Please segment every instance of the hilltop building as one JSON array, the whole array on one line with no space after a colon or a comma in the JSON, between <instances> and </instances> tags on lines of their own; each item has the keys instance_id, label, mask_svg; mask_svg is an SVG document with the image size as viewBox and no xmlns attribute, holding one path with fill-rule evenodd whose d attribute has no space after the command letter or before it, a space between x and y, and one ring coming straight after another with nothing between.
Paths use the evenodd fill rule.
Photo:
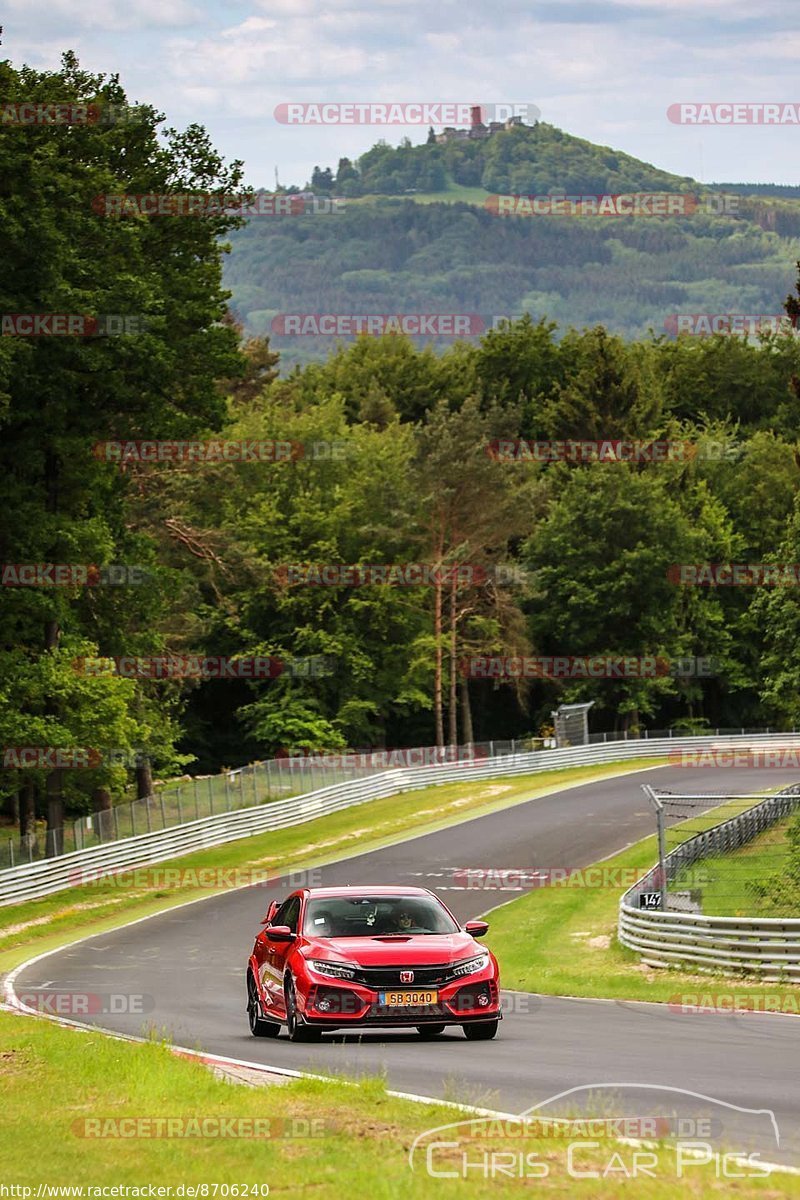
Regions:
<instances>
[{"instance_id":1,"label":"hilltop building","mask_svg":"<svg viewBox=\"0 0 800 1200\"><path fill-rule=\"evenodd\" d=\"M458 129L451 127L447 127L440 133L435 136L436 143L441 144L456 140L484 140L496 133L520 126L524 124L521 117L517 116L510 117L505 121L492 121L487 125L481 121L481 105L473 105L471 109L471 123L468 129Z\"/></svg>"}]
</instances>

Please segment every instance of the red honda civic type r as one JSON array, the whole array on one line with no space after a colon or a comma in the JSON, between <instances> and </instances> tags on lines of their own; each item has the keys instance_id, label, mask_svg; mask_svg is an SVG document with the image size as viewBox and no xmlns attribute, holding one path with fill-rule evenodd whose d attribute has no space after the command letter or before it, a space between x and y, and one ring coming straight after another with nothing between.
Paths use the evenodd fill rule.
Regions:
<instances>
[{"instance_id":1,"label":"red honda civic type r","mask_svg":"<svg viewBox=\"0 0 800 1200\"><path fill-rule=\"evenodd\" d=\"M296 890L281 904L273 900L257 935L247 968L247 1009L251 1033L258 1037L276 1037L284 1023L292 1041L316 1041L324 1030L414 1026L422 1037L433 1037L450 1025L461 1025L470 1041L494 1038L501 1016L498 965L493 955L475 941L489 930L485 921L468 921L462 928L449 910L432 892L421 888L348 886Z\"/></svg>"}]
</instances>

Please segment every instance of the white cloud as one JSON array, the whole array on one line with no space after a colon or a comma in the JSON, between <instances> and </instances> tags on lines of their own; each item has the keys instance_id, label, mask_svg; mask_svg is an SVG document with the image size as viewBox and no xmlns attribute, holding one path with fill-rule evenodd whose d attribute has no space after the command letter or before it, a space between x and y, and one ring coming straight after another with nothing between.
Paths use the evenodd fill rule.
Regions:
<instances>
[{"instance_id":1,"label":"white cloud","mask_svg":"<svg viewBox=\"0 0 800 1200\"><path fill-rule=\"evenodd\" d=\"M29 23L33 31L44 28L52 33L52 25L68 33L77 30L119 32L133 29L164 28L180 28L203 19L203 6L193 0L103 0L99 4L83 7L70 0L6 0L5 13L20 14L14 18L12 28L20 29Z\"/></svg>"}]
</instances>

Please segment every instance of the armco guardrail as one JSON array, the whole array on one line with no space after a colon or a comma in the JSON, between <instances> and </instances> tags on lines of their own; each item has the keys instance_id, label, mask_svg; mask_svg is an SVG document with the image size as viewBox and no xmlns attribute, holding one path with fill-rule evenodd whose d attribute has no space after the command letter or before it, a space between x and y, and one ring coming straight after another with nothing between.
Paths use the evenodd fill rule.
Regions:
<instances>
[{"instance_id":1,"label":"armco guardrail","mask_svg":"<svg viewBox=\"0 0 800 1200\"><path fill-rule=\"evenodd\" d=\"M697 749L732 750L756 746L763 750L774 744L800 749L800 735L765 734L725 737L698 737L631 740L556 750L545 750L442 765L399 768L301 795L199 820L0 871L0 906L47 895L79 884L84 878L148 865L269 830L286 828L377 798L448 782L515 776L580 765L596 765L626 759L663 756L670 752Z\"/></svg>"},{"instance_id":2,"label":"armco guardrail","mask_svg":"<svg viewBox=\"0 0 800 1200\"><path fill-rule=\"evenodd\" d=\"M659 891L662 883L660 869L657 865L623 895L619 908L618 934L621 944L639 953L644 963L656 967L682 966L694 969L756 974L771 980L787 979L800 982L800 915L796 918L728 917L638 908L641 893ZM800 785L794 785L680 844L664 859L664 874L668 883L694 863L710 855L733 851L800 808Z\"/></svg>"}]
</instances>

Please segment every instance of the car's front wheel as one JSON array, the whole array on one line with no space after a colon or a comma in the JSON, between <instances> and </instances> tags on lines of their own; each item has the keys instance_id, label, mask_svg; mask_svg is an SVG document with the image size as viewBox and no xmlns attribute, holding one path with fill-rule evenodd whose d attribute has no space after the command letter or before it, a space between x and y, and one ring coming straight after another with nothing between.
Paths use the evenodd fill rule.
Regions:
<instances>
[{"instance_id":1,"label":"car's front wheel","mask_svg":"<svg viewBox=\"0 0 800 1200\"><path fill-rule=\"evenodd\" d=\"M294 982L291 976L287 976L285 983L285 999L287 1019L287 1030L290 1040L297 1042L312 1042L319 1041L321 1037L321 1031L310 1027L304 1024L297 1011L296 994Z\"/></svg>"},{"instance_id":2,"label":"car's front wheel","mask_svg":"<svg viewBox=\"0 0 800 1200\"><path fill-rule=\"evenodd\" d=\"M276 1022L265 1020L261 1014L260 1005L255 982L252 972L248 972L247 981L247 989L248 1001L247 1006L248 1020L251 1034L256 1037L277 1037L280 1031L280 1025Z\"/></svg>"},{"instance_id":3,"label":"car's front wheel","mask_svg":"<svg viewBox=\"0 0 800 1200\"><path fill-rule=\"evenodd\" d=\"M495 1037L498 1030L499 1022L498 1020L467 1024L462 1027L467 1040L489 1040Z\"/></svg>"},{"instance_id":4,"label":"car's front wheel","mask_svg":"<svg viewBox=\"0 0 800 1200\"><path fill-rule=\"evenodd\" d=\"M441 1034L445 1028L445 1024L418 1025L417 1030L420 1036L424 1040L429 1040Z\"/></svg>"}]
</instances>

